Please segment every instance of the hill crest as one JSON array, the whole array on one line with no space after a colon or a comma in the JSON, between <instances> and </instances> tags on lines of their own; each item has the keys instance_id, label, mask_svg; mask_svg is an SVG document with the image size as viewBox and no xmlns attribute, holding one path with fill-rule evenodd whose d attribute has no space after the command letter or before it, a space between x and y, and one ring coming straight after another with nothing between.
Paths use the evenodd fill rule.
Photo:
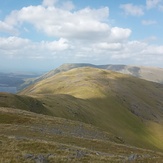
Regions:
<instances>
[{"instance_id":1,"label":"hill crest","mask_svg":"<svg viewBox=\"0 0 163 163\"><path fill-rule=\"evenodd\" d=\"M84 63L76 63L72 64L64 64L57 68L53 70L52 70L39 78L38 77L38 81L43 79L46 78L50 77L58 73L63 72L76 68L85 67L89 67L103 69L109 70L117 72L124 74L128 74L136 77L150 81L156 82L159 83L163 83L163 70L162 68L154 67L135 66L129 65L115 65L111 64L105 65L96 65Z\"/></svg>"}]
</instances>

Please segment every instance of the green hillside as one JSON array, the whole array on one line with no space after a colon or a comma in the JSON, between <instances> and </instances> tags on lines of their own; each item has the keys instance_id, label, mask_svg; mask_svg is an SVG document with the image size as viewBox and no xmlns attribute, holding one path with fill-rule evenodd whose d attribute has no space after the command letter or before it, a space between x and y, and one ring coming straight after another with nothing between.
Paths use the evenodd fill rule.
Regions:
<instances>
[{"instance_id":1,"label":"green hillside","mask_svg":"<svg viewBox=\"0 0 163 163\"><path fill-rule=\"evenodd\" d=\"M91 125L90 125L76 121L72 121L67 119L57 118L16 109L0 107L0 152L0 161L3 163L11 162L14 163L42 163L73 162L93 162L97 163L102 162L144 162L146 163L161 162L163 158L163 154L159 152L138 148L132 146L128 146L122 143L119 138L108 132L104 132L104 131Z\"/></svg>"},{"instance_id":2,"label":"green hillside","mask_svg":"<svg viewBox=\"0 0 163 163\"><path fill-rule=\"evenodd\" d=\"M43 114L50 114L50 112L44 107L40 101L34 98L26 96L22 96L6 93L0 93L0 107L9 107L15 109L19 109L29 111L36 113Z\"/></svg>"},{"instance_id":3,"label":"green hillside","mask_svg":"<svg viewBox=\"0 0 163 163\"><path fill-rule=\"evenodd\" d=\"M24 90L19 94L37 97L53 116L62 117L68 119L77 120L91 124L117 136L120 140L124 140L125 144L133 145L138 147L163 150L163 112L162 108L163 104L163 85L150 82L130 76L106 70L94 68L85 68L79 68L57 74L46 79L40 81Z\"/></svg>"}]
</instances>

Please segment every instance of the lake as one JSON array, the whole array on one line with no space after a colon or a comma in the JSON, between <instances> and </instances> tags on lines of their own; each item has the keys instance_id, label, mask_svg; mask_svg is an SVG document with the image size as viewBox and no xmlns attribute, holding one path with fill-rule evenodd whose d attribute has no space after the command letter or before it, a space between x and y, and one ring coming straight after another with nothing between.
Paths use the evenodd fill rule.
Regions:
<instances>
[{"instance_id":1,"label":"lake","mask_svg":"<svg viewBox=\"0 0 163 163\"><path fill-rule=\"evenodd\" d=\"M17 93L17 88L15 87L0 87L0 92L4 92L13 93Z\"/></svg>"}]
</instances>

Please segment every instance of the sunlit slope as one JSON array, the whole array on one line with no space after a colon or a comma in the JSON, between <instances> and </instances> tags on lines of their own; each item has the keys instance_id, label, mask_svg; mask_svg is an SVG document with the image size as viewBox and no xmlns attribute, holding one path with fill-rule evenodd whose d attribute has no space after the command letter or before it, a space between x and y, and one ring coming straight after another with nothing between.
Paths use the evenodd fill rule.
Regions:
<instances>
[{"instance_id":1,"label":"sunlit slope","mask_svg":"<svg viewBox=\"0 0 163 163\"><path fill-rule=\"evenodd\" d=\"M154 146L163 150L162 134L163 135L162 123L163 115L163 90L163 85L149 82L130 76L117 73L111 71L93 68L78 68L65 72L64 72L43 80L35 84L24 90L21 94L29 95L37 97L41 100L45 107L46 107L56 116L83 121L92 124L115 134L124 139L126 143L127 143L141 147L147 147L154 148ZM156 131L150 129L157 124Z\"/></svg>"},{"instance_id":2,"label":"sunlit slope","mask_svg":"<svg viewBox=\"0 0 163 163\"><path fill-rule=\"evenodd\" d=\"M40 81L47 78L51 77L59 73L68 71L72 69L85 67L89 67L102 69L109 70L116 72L120 72L119 73L131 75L139 78L144 79L148 81L152 81L158 83L163 83L163 70L162 68L154 67L133 66L131 65L114 65L110 64L104 65L96 65L85 63L70 63L68 64L64 64L55 69L48 72L39 77L31 79L26 80L19 88L19 91L22 90L30 85Z\"/></svg>"}]
</instances>

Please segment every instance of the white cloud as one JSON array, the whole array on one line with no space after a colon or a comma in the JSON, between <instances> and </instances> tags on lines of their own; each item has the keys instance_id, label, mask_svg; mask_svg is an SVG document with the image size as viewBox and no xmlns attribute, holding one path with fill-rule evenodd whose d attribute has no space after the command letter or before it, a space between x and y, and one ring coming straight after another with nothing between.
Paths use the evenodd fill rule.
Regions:
<instances>
[{"instance_id":1,"label":"white cloud","mask_svg":"<svg viewBox=\"0 0 163 163\"><path fill-rule=\"evenodd\" d=\"M0 32L4 32L12 34L18 34L18 31L15 29L13 28L15 27L11 26L8 24L4 22L0 21Z\"/></svg>"},{"instance_id":2,"label":"white cloud","mask_svg":"<svg viewBox=\"0 0 163 163\"><path fill-rule=\"evenodd\" d=\"M80 42L80 44L74 41L69 41L64 38L60 38L59 40L49 41L32 42L30 40L17 37L6 37L0 38L0 55L7 58L23 58L24 60L35 59L47 59L51 60L55 59L58 62L80 62L91 62L96 62L100 64L108 63L111 60L116 63L121 62L128 64L126 61L137 64L144 64L148 57L148 63L157 65L163 63L163 46L158 46L150 45L146 42L140 41L130 41L126 40L125 42L111 42L107 41L103 42Z\"/></svg>"},{"instance_id":3,"label":"white cloud","mask_svg":"<svg viewBox=\"0 0 163 163\"><path fill-rule=\"evenodd\" d=\"M37 28L36 29L47 34L48 36L69 38L80 39L85 39L92 38L92 39L105 36L107 31L108 33L110 29L110 28L108 24L104 23L103 21L108 18L109 13L109 9L106 7L98 9L93 9L87 8L74 12L69 12L71 11L60 9L62 8L50 7L46 8L42 6L28 6L30 7L25 7L18 11L13 11L10 15L6 17L5 22L11 26L15 27L25 22L33 25Z\"/></svg>"},{"instance_id":4,"label":"white cloud","mask_svg":"<svg viewBox=\"0 0 163 163\"><path fill-rule=\"evenodd\" d=\"M126 29L117 27L113 27L112 29L111 27L111 31L110 40L113 42L118 42L125 41L127 38L128 40L128 38L131 34L131 30L130 29Z\"/></svg>"},{"instance_id":5,"label":"white cloud","mask_svg":"<svg viewBox=\"0 0 163 163\"><path fill-rule=\"evenodd\" d=\"M155 8L159 10L159 11L163 11L163 0L146 0L146 7L147 9L151 9Z\"/></svg>"},{"instance_id":6,"label":"white cloud","mask_svg":"<svg viewBox=\"0 0 163 163\"><path fill-rule=\"evenodd\" d=\"M157 21L153 20L142 20L142 24L145 25L150 25L157 24Z\"/></svg>"},{"instance_id":7,"label":"white cloud","mask_svg":"<svg viewBox=\"0 0 163 163\"><path fill-rule=\"evenodd\" d=\"M4 38L6 37L1 37L0 40L0 49L3 50L7 50L5 51L10 50L16 50L28 45L29 45L30 41L28 39L24 39L16 37L12 37Z\"/></svg>"},{"instance_id":8,"label":"white cloud","mask_svg":"<svg viewBox=\"0 0 163 163\"><path fill-rule=\"evenodd\" d=\"M146 0L146 5L147 9L150 9L158 6L158 4L163 0Z\"/></svg>"},{"instance_id":9,"label":"white cloud","mask_svg":"<svg viewBox=\"0 0 163 163\"><path fill-rule=\"evenodd\" d=\"M0 37L0 55L6 55L6 57L17 56L15 57L30 58L46 58L51 57L55 54L57 55L63 51L70 49L71 49L71 47L67 40L63 38L58 39L60 40L54 41L49 41L33 42L27 39L25 39L18 37Z\"/></svg>"},{"instance_id":10,"label":"white cloud","mask_svg":"<svg viewBox=\"0 0 163 163\"><path fill-rule=\"evenodd\" d=\"M70 11L74 9L75 7L73 3L71 2L73 1L67 1L63 3L61 7L62 9L66 10L70 10Z\"/></svg>"},{"instance_id":11,"label":"white cloud","mask_svg":"<svg viewBox=\"0 0 163 163\"><path fill-rule=\"evenodd\" d=\"M54 41L46 41L34 42L27 40L16 37L13 38L17 41L21 40L23 45L15 47L10 44L6 44L6 50L4 53L4 45L1 45L1 51L3 48L3 53L7 54L7 49L11 50L13 55L25 56L31 58L61 57L68 58L78 58L80 55L80 58L90 58L95 59L100 52L105 50L112 51L119 51L121 47L123 42L127 40L131 33L131 30L127 28L111 27L107 22L109 15L109 8L105 7L97 9L85 8L80 10L72 11L73 5L70 3L66 3L64 7L62 4L60 8L55 6L56 1L43 1L43 5L23 7L22 9L11 12L11 14L6 17L3 23L7 24L13 28L18 29L22 27L25 29L24 23L27 23L35 27L35 29L41 33L44 32L48 36L54 38ZM3 39L9 40L12 38L4 38ZM28 27L28 33L30 32Z\"/></svg>"},{"instance_id":12,"label":"white cloud","mask_svg":"<svg viewBox=\"0 0 163 163\"><path fill-rule=\"evenodd\" d=\"M50 6L54 6L57 2L59 0L43 0L42 5L46 7Z\"/></svg>"},{"instance_id":13,"label":"white cloud","mask_svg":"<svg viewBox=\"0 0 163 163\"><path fill-rule=\"evenodd\" d=\"M129 61L133 63L135 62L143 64L148 56L153 63L156 56L160 58L159 62L163 63L163 50L162 46L152 46L144 41L129 41L132 30L128 28L113 27L108 23L109 15L109 7L103 7L98 9L86 8L78 10L73 10L74 8L73 4L70 1L64 4L62 2L58 8L57 1L44 0L42 5L25 7L19 10L15 10L2 21L0 23L0 31L5 31L13 34L14 32L20 29L26 30L30 34L30 27L26 28L26 24L30 25L35 28L40 35L43 33L53 41L49 41L41 40L36 42L16 36L10 37L0 37L0 55L12 57L13 56L31 59L43 59L47 58L50 60L56 59L57 61L62 60L62 63L66 61L69 62L90 62L90 61L104 64L112 61L116 63ZM127 15L140 16L144 14L142 6L135 6L131 4L121 5ZM141 24L148 25L153 24L158 22L151 20L143 20Z\"/></svg>"},{"instance_id":14,"label":"white cloud","mask_svg":"<svg viewBox=\"0 0 163 163\"><path fill-rule=\"evenodd\" d=\"M161 56L163 59L163 46L149 45L151 46L149 46L145 49L143 50L143 54L146 55L148 55L149 57L149 55L154 57Z\"/></svg>"},{"instance_id":15,"label":"white cloud","mask_svg":"<svg viewBox=\"0 0 163 163\"><path fill-rule=\"evenodd\" d=\"M105 50L114 51L118 51L122 49L123 47L121 46L124 46L120 43L114 43L102 42L100 43L94 44L94 49L99 50Z\"/></svg>"},{"instance_id":16,"label":"white cloud","mask_svg":"<svg viewBox=\"0 0 163 163\"><path fill-rule=\"evenodd\" d=\"M70 48L70 47L67 40L63 38L61 38L57 41L51 41L53 42L42 41L41 44L41 48L50 50L51 51L62 51L67 49Z\"/></svg>"},{"instance_id":17,"label":"white cloud","mask_svg":"<svg viewBox=\"0 0 163 163\"><path fill-rule=\"evenodd\" d=\"M109 24L108 24L104 22L108 19L109 13L109 8L107 7L96 9L85 8L77 11L72 12L68 10L63 10L62 8L50 7L45 8L44 6L28 6L30 7L25 7L18 11L15 11L5 18L5 23L16 28L17 26L21 26L21 24L25 23L29 23L34 26L38 31L43 32L49 36L57 38L63 38L70 39L78 41L89 41L87 40L96 41L105 41L105 40L113 42L122 41L130 36L131 32L131 30L129 29L125 29L117 27L110 27Z\"/></svg>"},{"instance_id":18,"label":"white cloud","mask_svg":"<svg viewBox=\"0 0 163 163\"><path fill-rule=\"evenodd\" d=\"M140 16L144 15L143 7L141 6L137 6L130 3L128 4L123 4L119 7L122 9L123 9L125 14L128 15L136 16Z\"/></svg>"}]
</instances>

